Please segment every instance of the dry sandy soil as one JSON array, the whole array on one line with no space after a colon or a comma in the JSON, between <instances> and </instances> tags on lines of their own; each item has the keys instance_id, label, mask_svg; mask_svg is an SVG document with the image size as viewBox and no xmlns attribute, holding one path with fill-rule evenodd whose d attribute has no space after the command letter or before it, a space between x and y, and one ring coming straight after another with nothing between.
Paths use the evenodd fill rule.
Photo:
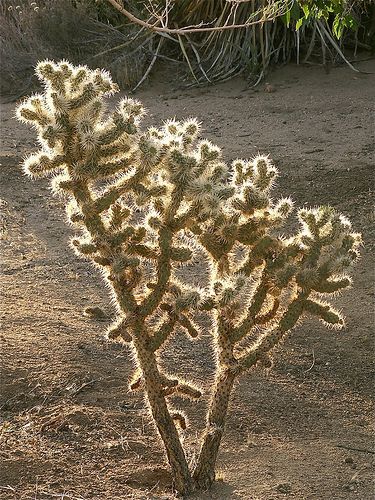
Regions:
<instances>
[{"instance_id":1,"label":"dry sandy soil","mask_svg":"<svg viewBox=\"0 0 375 500\"><path fill-rule=\"evenodd\" d=\"M371 292L373 282L374 220L372 200L374 161L374 125L375 63L370 61L358 65L364 73L355 73L344 67L335 68L328 74L318 67L284 67L268 77L274 92L264 92L264 83L256 91L240 79L209 88L187 89L175 88L173 74L159 74L138 94L150 111L147 121L157 123L166 118L196 116L203 122L206 136L223 147L226 158L250 157L259 151L270 153L281 172L277 192L291 195L300 206L329 203L351 218L355 229L363 232L365 244L362 260L355 270L354 288L336 301L347 314L347 328L344 332L329 331L315 321L307 321L278 349L275 366L268 374L258 369L248 374L236 388L218 464L219 479L211 493L199 495L199 499L297 500L369 500L373 498L372 377L374 373L372 339L374 323ZM2 332L0 336L2 360L1 399L1 499L173 499L163 452L141 395L128 394L126 381L133 363L126 347L107 343L102 335L114 312L99 276L86 262L78 260L67 245L71 231L64 222L62 201L51 198L47 182L28 182L19 169L22 156L36 147L33 133L13 119L14 103L2 104L1 188L2 210ZM180 336L163 362L207 385L213 366L207 336L194 343ZM193 429L204 424L204 401L188 408ZM101 320L83 315L87 306L100 306L107 316ZM198 434L188 430L186 437L193 461Z\"/></svg>"}]
</instances>

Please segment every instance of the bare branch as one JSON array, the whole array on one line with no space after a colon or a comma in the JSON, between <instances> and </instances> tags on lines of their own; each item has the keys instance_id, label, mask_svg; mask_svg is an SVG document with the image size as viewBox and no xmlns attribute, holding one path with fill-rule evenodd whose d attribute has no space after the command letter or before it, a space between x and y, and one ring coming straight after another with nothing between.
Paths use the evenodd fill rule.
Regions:
<instances>
[{"instance_id":1,"label":"bare branch","mask_svg":"<svg viewBox=\"0 0 375 500\"><path fill-rule=\"evenodd\" d=\"M254 18L257 13L262 13L262 17L256 20L238 24L231 24L220 26L212 26L212 27L197 25L179 28L168 28L164 21L162 27L158 26L157 23L151 24L135 16L123 7L115 0L107 0L112 6L126 17L132 22L157 33L167 33L171 35L183 35L201 32L215 32L227 30L231 30L244 28L276 19L290 10L289 2L282 2L282 6L267 17L268 10L264 9L255 13ZM158 22L161 22L160 16L159 18Z\"/></svg>"}]
</instances>

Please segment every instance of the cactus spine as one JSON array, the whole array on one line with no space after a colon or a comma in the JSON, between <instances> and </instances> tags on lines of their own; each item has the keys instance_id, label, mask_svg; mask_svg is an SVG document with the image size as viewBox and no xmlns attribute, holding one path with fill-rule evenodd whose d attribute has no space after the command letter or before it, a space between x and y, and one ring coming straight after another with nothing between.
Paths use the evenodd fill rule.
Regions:
<instances>
[{"instance_id":1,"label":"cactus spine","mask_svg":"<svg viewBox=\"0 0 375 500\"><path fill-rule=\"evenodd\" d=\"M118 90L109 75L103 71L73 66L66 62L45 61L38 64L37 73L44 86L44 92L27 98L17 109L18 118L36 127L42 149L25 160L24 170L32 178L50 176L54 193L65 196L68 219L79 233L71 241L74 251L100 268L118 307L118 319L108 330L108 338L130 343L133 347L138 366L129 384L131 390L145 390L153 418L164 443L176 490L183 495L197 487L206 488L214 482L216 461L234 380L256 365L270 366L269 352L307 315L318 316L328 327L343 328L343 316L322 299L349 287L352 279L346 274L359 255L360 235L352 232L349 221L329 207L298 211L300 230L286 239L277 233L293 210L293 202L288 197L273 203L270 194L278 172L268 157L259 156L250 161L236 160L230 166L221 160L221 150L208 141L198 139L199 125L196 120L168 121L160 128L141 129L140 122L145 110L137 100L122 99L114 111L106 113L105 98ZM198 459L194 470L190 472L180 437L187 424L184 415L172 407L170 401L176 395L196 400L202 395L198 388L163 372L158 362L158 355L177 328L183 328L192 339L200 335L202 329L196 315L203 312L210 317L217 356L215 381ZM199 261L205 268L206 283L193 284L186 277L187 265ZM246 337L257 334L257 340L249 347L243 347Z\"/></svg>"}]
</instances>

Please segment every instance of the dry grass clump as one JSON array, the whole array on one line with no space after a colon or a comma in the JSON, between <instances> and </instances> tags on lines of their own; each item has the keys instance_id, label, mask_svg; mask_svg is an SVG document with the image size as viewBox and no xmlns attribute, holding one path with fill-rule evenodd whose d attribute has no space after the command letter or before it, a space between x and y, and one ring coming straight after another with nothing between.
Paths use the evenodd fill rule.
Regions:
<instances>
[{"instance_id":1,"label":"dry grass clump","mask_svg":"<svg viewBox=\"0 0 375 500\"><path fill-rule=\"evenodd\" d=\"M115 12L87 0L78 0L74 2L70 0L0 0L0 23L2 28L0 39L0 58L2 62L2 74L0 90L2 94L18 97L31 89L36 82L33 69L37 61L43 58L65 58L77 62L84 62L92 67L103 66L112 72L121 86L125 88L133 85L142 75L150 46L143 45L139 42L140 36L137 28L127 23Z\"/></svg>"}]
</instances>

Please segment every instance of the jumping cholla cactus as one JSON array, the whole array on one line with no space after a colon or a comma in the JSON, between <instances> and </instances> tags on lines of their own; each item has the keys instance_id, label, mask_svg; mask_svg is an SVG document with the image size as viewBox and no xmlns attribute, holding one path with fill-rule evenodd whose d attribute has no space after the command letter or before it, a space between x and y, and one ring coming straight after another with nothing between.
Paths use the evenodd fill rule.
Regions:
<instances>
[{"instance_id":1,"label":"jumping cholla cactus","mask_svg":"<svg viewBox=\"0 0 375 500\"><path fill-rule=\"evenodd\" d=\"M358 258L361 235L352 232L350 221L328 206L298 211L299 231L287 238L277 234L294 208L288 197L273 202L269 194L278 172L267 156L258 156L251 161L235 160L230 166L221 160L221 150L206 140L198 141L199 124L195 119L166 121L162 127L141 130L140 122L145 110L138 101L125 97L112 112L105 112L104 98L118 91L107 72L45 60L37 65L37 75L44 85L45 91L29 98L17 108L18 119L36 127L42 149L25 160L24 170L32 178L51 176L54 193L65 195L67 216L79 233L70 241L74 250L100 268L118 306L118 320L108 329L108 337L130 343L134 349L137 367L129 384L131 389L145 391L152 415L166 450L176 491L184 495L196 489L210 487L215 477L215 465L234 381L255 365L271 366L270 353L306 315L316 316L328 327L343 328L345 319L324 299L352 285L346 272ZM194 470L190 471L180 436L187 423L184 413L175 410L170 401L175 394L195 400L201 396L201 389L162 371L158 361L159 355L177 329L183 329L192 338L198 337L204 328L197 318L204 313L210 320L210 330L216 350L216 375L199 453ZM205 272L201 284L189 279L188 267L198 263Z\"/></svg>"}]
</instances>

